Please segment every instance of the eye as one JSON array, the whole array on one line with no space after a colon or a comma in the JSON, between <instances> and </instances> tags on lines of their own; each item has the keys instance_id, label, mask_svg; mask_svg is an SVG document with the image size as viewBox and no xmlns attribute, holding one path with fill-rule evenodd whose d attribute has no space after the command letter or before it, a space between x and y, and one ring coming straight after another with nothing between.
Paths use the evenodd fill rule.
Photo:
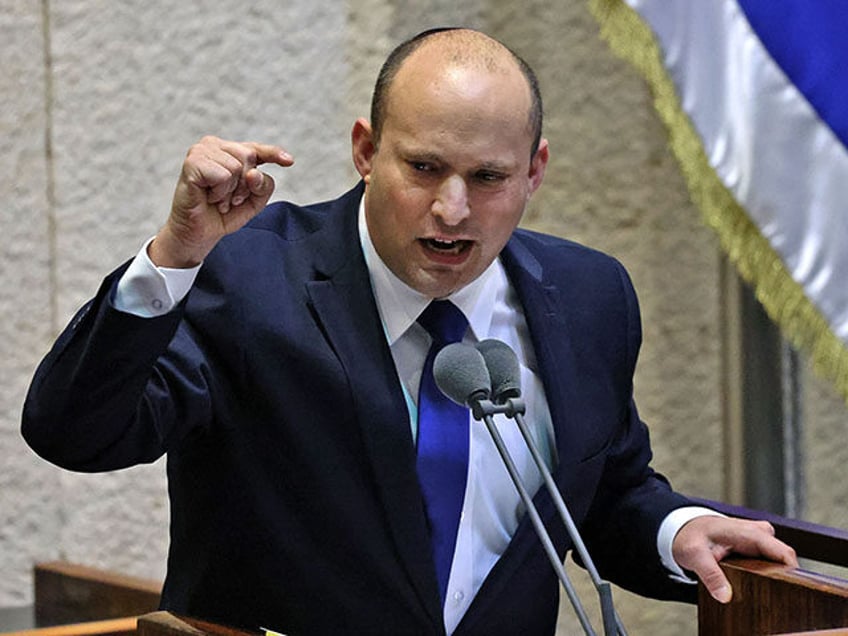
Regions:
<instances>
[{"instance_id":1,"label":"eye","mask_svg":"<svg viewBox=\"0 0 848 636\"><path fill-rule=\"evenodd\" d=\"M485 183L498 183L502 181L506 178L503 174L495 172L489 171L480 171L475 174L475 180Z\"/></svg>"},{"instance_id":2,"label":"eye","mask_svg":"<svg viewBox=\"0 0 848 636\"><path fill-rule=\"evenodd\" d=\"M417 172L431 172L435 170L434 166L428 162L418 161L409 161L408 163L413 170Z\"/></svg>"}]
</instances>

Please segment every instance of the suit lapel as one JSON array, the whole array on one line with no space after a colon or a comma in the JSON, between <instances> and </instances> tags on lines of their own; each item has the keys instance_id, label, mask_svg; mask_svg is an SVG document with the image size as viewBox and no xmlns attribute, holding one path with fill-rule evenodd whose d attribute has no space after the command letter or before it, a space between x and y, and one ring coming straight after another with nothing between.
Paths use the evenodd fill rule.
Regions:
<instances>
[{"instance_id":1,"label":"suit lapel","mask_svg":"<svg viewBox=\"0 0 848 636\"><path fill-rule=\"evenodd\" d=\"M340 200L346 209L334 212L326 225L325 251L318 258L319 279L306 283L315 317L346 371L355 403L356 412L380 497L383 501L387 522L401 562L429 619L440 630L443 623L434 568L427 549L421 547L429 545L426 522L415 466L415 455L405 401L378 313L356 229L359 196L348 196Z\"/></svg>"},{"instance_id":2,"label":"suit lapel","mask_svg":"<svg viewBox=\"0 0 848 636\"><path fill-rule=\"evenodd\" d=\"M555 429L559 466L569 463L570 448L564 428L569 424L567 405L571 402L574 385L575 364L570 332L567 321L566 310L562 305L562 294L556 282L545 279L541 262L520 242L513 237L502 254L502 260L508 276L522 304L532 343Z\"/></svg>"}]
</instances>

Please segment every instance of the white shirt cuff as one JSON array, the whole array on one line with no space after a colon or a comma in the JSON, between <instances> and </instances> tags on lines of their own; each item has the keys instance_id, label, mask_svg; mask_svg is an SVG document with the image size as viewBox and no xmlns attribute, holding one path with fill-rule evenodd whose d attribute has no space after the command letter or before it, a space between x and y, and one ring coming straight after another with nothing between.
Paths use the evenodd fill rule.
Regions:
<instances>
[{"instance_id":1,"label":"white shirt cuff","mask_svg":"<svg viewBox=\"0 0 848 636\"><path fill-rule=\"evenodd\" d=\"M147 318L160 316L169 312L187 295L202 265L184 269L157 267L150 259L146 250L154 238L150 238L142 247L118 283L114 300L115 307L120 311Z\"/></svg>"},{"instance_id":2,"label":"white shirt cuff","mask_svg":"<svg viewBox=\"0 0 848 636\"><path fill-rule=\"evenodd\" d=\"M674 539L679 531L686 523L699 516L725 516L720 513L707 508L695 506L688 506L673 510L663 521L659 529L657 537L657 547L662 563L670 573L670 578L679 582L694 584L698 582L688 577L676 562L673 557L672 547Z\"/></svg>"}]
</instances>

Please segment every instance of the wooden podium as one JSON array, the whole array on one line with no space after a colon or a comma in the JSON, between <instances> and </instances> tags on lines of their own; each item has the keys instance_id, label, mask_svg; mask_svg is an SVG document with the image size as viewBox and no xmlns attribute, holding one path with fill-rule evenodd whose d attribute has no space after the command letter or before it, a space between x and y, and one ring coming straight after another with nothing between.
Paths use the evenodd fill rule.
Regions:
<instances>
[{"instance_id":1,"label":"wooden podium","mask_svg":"<svg viewBox=\"0 0 848 636\"><path fill-rule=\"evenodd\" d=\"M705 636L779 634L844 627L843 633L848 635L848 581L759 560L729 559L721 565L734 591L733 599L726 605L714 601L703 586L699 586L698 612L699 634Z\"/></svg>"},{"instance_id":2,"label":"wooden podium","mask_svg":"<svg viewBox=\"0 0 848 636\"><path fill-rule=\"evenodd\" d=\"M732 558L721 563L734 591L733 598L729 604L720 604L712 599L703 586L699 585L698 610L699 636L751 636L769 634L817 634L821 636L848 635L848 580L803 569L795 569L762 560ZM848 532L832 528L785 518L772 514L707 500L697 500L702 504L734 517L768 520L775 528L776 536L792 546L801 559L848 568Z\"/></svg>"},{"instance_id":3,"label":"wooden podium","mask_svg":"<svg viewBox=\"0 0 848 636\"><path fill-rule=\"evenodd\" d=\"M137 636L258 636L260 632L254 632L237 629L202 620L179 616L163 611L159 611L139 617L137 627Z\"/></svg>"}]
</instances>

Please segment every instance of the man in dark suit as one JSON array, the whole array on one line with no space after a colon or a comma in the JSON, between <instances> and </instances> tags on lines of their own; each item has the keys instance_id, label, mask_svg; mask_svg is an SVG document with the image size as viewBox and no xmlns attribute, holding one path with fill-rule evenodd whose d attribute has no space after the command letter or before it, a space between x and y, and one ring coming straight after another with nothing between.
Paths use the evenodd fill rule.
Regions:
<instances>
[{"instance_id":1,"label":"man in dark suit","mask_svg":"<svg viewBox=\"0 0 848 636\"><path fill-rule=\"evenodd\" d=\"M25 406L23 433L36 452L60 465L83 471L112 470L168 455L171 543L163 608L250 628L265 625L288 633L427 634L551 634L555 629L559 585L486 433L478 424L465 429L467 467L448 578L439 582L430 542L434 524L416 467L416 443L427 424L415 405L431 337L416 320L433 299L448 299L468 323L460 338L470 343L495 336L518 351L527 418L603 576L642 594L671 599L692 598L684 569L699 575L720 601L731 593L716 563L732 550L795 564L794 553L764 524L725 519L693 507L650 467L649 437L632 401L632 378L641 337L636 297L623 267L607 256L567 241L516 229L529 198L542 182L550 150L541 135L541 100L532 70L504 46L477 31L432 31L399 46L383 67L375 90L371 120L359 119L352 129L353 160L363 182L338 200L306 207L277 203L265 208L275 184L256 167L266 162L289 166L293 158L278 147L205 138L188 151L168 221L132 262L108 277L97 296L78 313L39 368ZM542 480L514 428L499 418L498 423L526 481L537 489ZM535 498L562 555L571 545L543 488Z\"/></svg>"}]
</instances>

